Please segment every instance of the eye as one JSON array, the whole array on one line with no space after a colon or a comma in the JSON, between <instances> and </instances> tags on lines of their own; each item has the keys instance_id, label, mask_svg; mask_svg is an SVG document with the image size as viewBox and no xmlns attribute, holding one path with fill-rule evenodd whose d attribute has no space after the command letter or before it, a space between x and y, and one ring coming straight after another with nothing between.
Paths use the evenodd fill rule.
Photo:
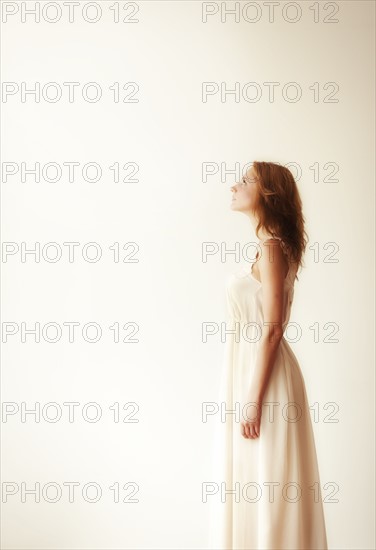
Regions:
<instances>
[{"instance_id":1,"label":"eye","mask_svg":"<svg viewBox=\"0 0 376 550\"><path fill-rule=\"evenodd\" d=\"M242 181L243 185L246 185L247 183L244 177L243 176Z\"/></svg>"}]
</instances>

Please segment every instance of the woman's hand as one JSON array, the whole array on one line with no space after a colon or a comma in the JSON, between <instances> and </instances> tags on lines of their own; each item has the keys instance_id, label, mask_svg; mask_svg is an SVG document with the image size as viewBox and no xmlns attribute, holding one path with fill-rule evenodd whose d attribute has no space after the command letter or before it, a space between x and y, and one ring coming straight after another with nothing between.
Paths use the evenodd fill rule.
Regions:
<instances>
[{"instance_id":1,"label":"woman's hand","mask_svg":"<svg viewBox=\"0 0 376 550\"><path fill-rule=\"evenodd\" d=\"M260 436L260 428L262 408L262 400L259 398L254 398L250 395L249 398L242 409L241 432L242 436L249 439L254 439Z\"/></svg>"}]
</instances>

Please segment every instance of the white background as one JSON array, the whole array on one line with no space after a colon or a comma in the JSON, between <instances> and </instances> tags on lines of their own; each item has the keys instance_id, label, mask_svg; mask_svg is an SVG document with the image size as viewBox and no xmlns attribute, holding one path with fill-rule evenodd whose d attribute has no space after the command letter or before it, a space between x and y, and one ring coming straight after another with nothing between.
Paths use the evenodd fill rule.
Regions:
<instances>
[{"instance_id":1,"label":"white background","mask_svg":"<svg viewBox=\"0 0 376 550\"><path fill-rule=\"evenodd\" d=\"M301 325L301 337L292 345L303 371L312 412L321 481L339 486L332 498L333 485L323 491L329 549L374 549L374 319L371 305L374 301L374 35L375 3L344 1L329 4L300 1L301 18L294 22L295 10L282 13L284 2L278 3L273 19L266 4L259 2L260 19L253 23L229 14L221 22L220 3L210 3L217 12L203 23L202 2L137 2L136 23L113 22L115 2L100 1L101 16L95 24L83 19L84 1L76 8L74 23L68 22L68 10L61 1L62 17L55 24L29 15L22 23L21 2L2 3L2 80L33 88L36 83L58 82L64 95L56 104L18 93L2 98L2 163L22 164L80 162L75 180L69 183L66 170L56 183L15 174L2 183L2 240L17 247L59 242L64 254L56 264L17 253L3 257L2 320L17 326L75 321L80 323L75 342L69 344L66 329L57 343L35 342L31 335L22 343L19 331L3 343L2 400L31 408L51 402L60 404L64 415L56 424L28 415L23 423L20 412L2 418L2 483L14 483L18 490L3 503L2 546L8 549L203 549L207 543L208 507L201 500L201 483L210 480L211 423L201 422L201 402L216 400L224 347L219 332L202 342L202 323L225 321L225 280L244 258L216 253L203 262L202 247L206 241L230 251L255 239L248 218L230 210L230 186L242 175L223 172L261 159L290 165L301 193L309 238L304 269L300 272L290 321ZM229 90L257 81L262 93L258 102L218 92L203 101L202 88L205 81ZM64 489L59 502L21 500L21 483L31 489L36 484L57 483ZM139 343L114 343L110 325L137 322ZM137 103L114 102L110 87L115 83L137 82ZM128 402L137 402L139 423L114 422L111 406ZM137 482L137 503L114 502L110 485ZM127 243L138 243L137 263L114 262L110 247ZM115 182L110 165L137 162L136 182ZM104 493L98 503L86 503L80 492L87 482L99 483ZM83 341L81 329L88 322L97 322L104 331L98 343ZM96 183L84 181L80 168L90 161L102 166L102 178ZM85 403L97 402L104 413L97 423L84 422L81 413ZM93 104L81 98L82 87L96 81L104 92L101 100ZM99 244L104 255L96 264L85 261L80 252L89 241ZM296 82L303 92L300 101L290 102L281 94L285 83ZM63 82L80 82L74 103L69 103ZM79 402L75 422L69 423L63 402ZM64 242L80 242L74 263L69 262ZM74 503L70 503L63 482L79 482ZM215 174L203 177L203 164L209 162L216 166ZM14 5L19 11L5 19L4 4ZM336 102L324 101L335 89L326 83L337 83ZM273 103L266 82L278 82ZM335 423L329 423L330 403L336 403ZM329 341L335 323L337 343ZM314 99L314 83L321 94ZM332 166L339 166L329 182ZM234 2L223 3L232 10Z\"/></svg>"}]
</instances>

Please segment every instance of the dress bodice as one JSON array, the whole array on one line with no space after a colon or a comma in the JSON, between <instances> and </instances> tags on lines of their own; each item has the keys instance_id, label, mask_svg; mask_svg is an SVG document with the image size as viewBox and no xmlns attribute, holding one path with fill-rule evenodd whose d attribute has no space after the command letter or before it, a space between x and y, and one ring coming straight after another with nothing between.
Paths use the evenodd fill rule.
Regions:
<instances>
[{"instance_id":1,"label":"dress bodice","mask_svg":"<svg viewBox=\"0 0 376 550\"><path fill-rule=\"evenodd\" d=\"M228 315L231 320L247 323L258 323L262 328L263 322L262 291L262 283L253 275L252 270L253 265L247 262L239 269L230 275L227 282L226 289L226 298ZM296 263L289 262L289 269L284 282L283 324L283 330L289 321L294 292L294 283L296 275L297 267ZM281 248L286 252L285 246ZM282 239L280 243L284 245Z\"/></svg>"}]
</instances>

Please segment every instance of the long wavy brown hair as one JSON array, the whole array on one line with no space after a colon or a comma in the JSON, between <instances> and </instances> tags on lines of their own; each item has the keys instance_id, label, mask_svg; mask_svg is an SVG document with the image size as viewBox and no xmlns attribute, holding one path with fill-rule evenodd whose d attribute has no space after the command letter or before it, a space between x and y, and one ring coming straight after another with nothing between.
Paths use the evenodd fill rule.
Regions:
<instances>
[{"instance_id":1,"label":"long wavy brown hair","mask_svg":"<svg viewBox=\"0 0 376 550\"><path fill-rule=\"evenodd\" d=\"M308 236L304 228L305 220L302 210L302 203L298 188L294 178L289 169L277 163L254 161L253 166L259 191L256 212L259 222L256 228L256 236L261 227L273 235L280 237L286 245L290 260L298 264L298 268L304 265L303 256L308 240Z\"/></svg>"}]
</instances>

